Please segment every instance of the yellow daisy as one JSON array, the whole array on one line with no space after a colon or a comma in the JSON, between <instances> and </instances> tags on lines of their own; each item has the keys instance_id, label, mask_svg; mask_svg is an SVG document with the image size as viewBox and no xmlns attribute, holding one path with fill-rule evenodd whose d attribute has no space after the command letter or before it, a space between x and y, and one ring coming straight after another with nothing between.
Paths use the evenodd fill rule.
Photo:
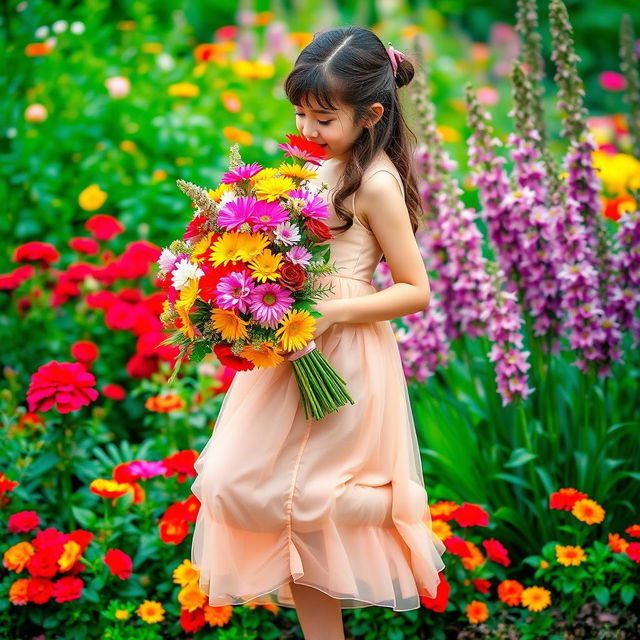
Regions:
<instances>
[{"instance_id":1,"label":"yellow daisy","mask_svg":"<svg viewBox=\"0 0 640 640\"><path fill-rule=\"evenodd\" d=\"M588 524L600 523L604 520L605 511L598 503L590 499L582 499L575 502L571 511L576 518Z\"/></svg>"},{"instance_id":2,"label":"yellow daisy","mask_svg":"<svg viewBox=\"0 0 640 640\"><path fill-rule=\"evenodd\" d=\"M276 331L276 336L281 339L282 345L285 351L297 351L307 345L313 337L316 325L316 319L305 310L290 310L283 318L281 322L282 326Z\"/></svg>"},{"instance_id":3,"label":"yellow daisy","mask_svg":"<svg viewBox=\"0 0 640 640\"><path fill-rule=\"evenodd\" d=\"M249 234L245 234L238 248L238 254L243 261L248 261L259 255L269 244L269 238L264 234L260 232Z\"/></svg>"},{"instance_id":4,"label":"yellow daisy","mask_svg":"<svg viewBox=\"0 0 640 640\"><path fill-rule=\"evenodd\" d=\"M197 581L185 584L178 593L177 597L178 601L183 608L190 612L200 609L208 602L208 596L200 588Z\"/></svg>"},{"instance_id":5,"label":"yellow daisy","mask_svg":"<svg viewBox=\"0 0 640 640\"><path fill-rule=\"evenodd\" d=\"M255 182L254 189L257 199L269 202L277 200L282 197L288 197L288 192L296 188L296 184L291 178L285 177L276 177L262 179Z\"/></svg>"},{"instance_id":6,"label":"yellow daisy","mask_svg":"<svg viewBox=\"0 0 640 640\"><path fill-rule=\"evenodd\" d=\"M165 611L161 604L157 601L145 600L138 608L136 612L143 621L149 623L156 623L164 620L164 615Z\"/></svg>"},{"instance_id":7,"label":"yellow daisy","mask_svg":"<svg viewBox=\"0 0 640 640\"><path fill-rule=\"evenodd\" d=\"M557 545L555 546L557 561L564 566L579 566L586 558L584 550L579 546L565 546Z\"/></svg>"},{"instance_id":8,"label":"yellow daisy","mask_svg":"<svg viewBox=\"0 0 640 640\"><path fill-rule=\"evenodd\" d=\"M283 176L303 180L314 179L318 174L315 172L305 169L301 165L283 163L278 168L278 172Z\"/></svg>"},{"instance_id":9,"label":"yellow daisy","mask_svg":"<svg viewBox=\"0 0 640 640\"><path fill-rule=\"evenodd\" d=\"M209 248L214 232L209 232L208 234L195 244L191 255L191 259L199 264L203 263L204 256Z\"/></svg>"},{"instance_id":10,"label":"yellow daisy","mask_svg":"<svg viewBox=\"0 0 640 640\"><path fill-rule=\"evenodd\" d=\"M270 249L266 249L250 260L247 265L252 269L252 274L256 280L263 282L270 280L276 280L279 276L278 270L282 262L282 254L273 254Z\"/></svg>"},{"instance_id":11,"label":"yellow daisy","mask_svg":"<svg viewBox=\"0 0 640 640\"><path fill-rule=\"evenodd\" d=\"M172 575L174 583L183 586L190 584L197 583L199 578L200 572L188 559L184 559L180 565L175 568Z\"/></svg>"},{"instance_id":12,"label":"yellow daisy","mask_svg":"<svg viewBox=\"0 0 640 640\"><path fill-rule=\"evenodd\" d=\"M230 231L222 234L212 246L210 261L216 266L223 264L226 266L229 261L236 261L241 260L241 252L244 248L245 236L247 235L237 231Z\"/></svg>"},{"instance_id":13,"label":"yellow daisy","mask_svg":"<svg viewBox=\"0 0 640 640\"><path fill-rule=\"evenodd\" d=\"M182 321L182 326L180 330L185 336L193 340L195 337L195 332L189 314L189 310L195 301L199 290L198 282L192 278L187 285L181 290L179 299L175 304L175 309Z\"/></svg>"},{"instance_id":14,"label":"yellow daisy","mask_svg":"<svg viewBox=\"0 0 640 640\"><path fill-rule=\"evenodd\" d=\"M247 327L248 322L231 310L219 309L213 309L211 312L212 323L215 330L220 333L223 339L229 341L234 341L240 338L248 338Z\"/></svg>"},{"instance_id":15,"label":"yellow daisy","mask_svg":"<svg viewBox=\"0 0 640 640\"><path fill-rule=\"evenodd\" d=\"M522 591L521 598L522 605L526 607L531 611L539 611L549 606L551 602L550 591L541 587L534 586L525 589Z\"/></svg>"},{"instance_id":16,"label":"yellow daisy","mask_svg":"<svg viewBox=\"0 0 640 640\"><path fill-rule=\"evenodd\" d=\"M441 540L445 540L453 535L452 529L448 522L441 520L433 520L431 526L432 530Z\"/></svg>"},{"instance_id":17,"label":"yellow daisy","mask_svg":"<svg viewBox=\"0 0 640 640\"><path fill-rule=\"evenodd\" d=\"M240 355L250 361L255 365L262 368L266 368L275 366L281 363L285 359L276 351L276 347L272 341L266 341L257 348L255 348L250 344L245 345L240 353Z\"/></svg>"},{"instance_id":18,"label":"yellow daisy","mask_svg":"<svg viewBox=\"0 0 640 640\"><path fill-rule=\"evenodd\" d=\"M215 189L211 189L207 191L207 195L212 199L217 202L219 202L223 194L233 189L233 184L228 184L222 183Z\"/></svg>"}]
</instances>

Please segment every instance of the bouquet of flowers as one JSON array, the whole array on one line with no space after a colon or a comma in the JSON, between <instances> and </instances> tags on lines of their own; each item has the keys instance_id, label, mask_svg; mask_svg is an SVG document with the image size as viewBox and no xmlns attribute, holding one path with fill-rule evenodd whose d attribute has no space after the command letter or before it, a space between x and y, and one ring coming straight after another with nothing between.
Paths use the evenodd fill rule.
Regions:
<instances>
[{"instance_id":1,"label":"bouquet of flowers","mask_svg":"<svg viewBox=\"0 0 640 640\"><path fill-rule=\"evenodd\" d=\"M277 145L291 161L274 168L263 168L259 163L243 164L237 144L231 145L229 169L215 189L208 190L178 179L177 185L192 201L195 211L182 237L163 250L159 259L160 275L167 295L160 318L164 328L173 331L161 344L179 345L180 351L169 380L173 381L184 358L197 362L212 350L223 365L239 370L277 366L286 359L290 361L299 387L306 418L319 419L349 402L355 404L346 389L346 383L317 349L313 340L316 318L322 315L313 308L316 300L333 288L317 282L324 275L338 271L330 262L330 247L324 242L333 236L323 220L329 217L327 205L318 195L326 186L314 192L307 183L318 174L304 168L305 161L319 166L324 154L322 146L289 133L289 143Z\"/></svg>"}]
</instances>

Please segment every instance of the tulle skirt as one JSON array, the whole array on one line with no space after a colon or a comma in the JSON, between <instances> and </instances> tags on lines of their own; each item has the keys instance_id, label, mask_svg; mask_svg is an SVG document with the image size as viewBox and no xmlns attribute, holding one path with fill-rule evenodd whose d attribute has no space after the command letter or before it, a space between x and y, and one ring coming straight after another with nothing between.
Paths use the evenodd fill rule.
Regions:
<instances>
[{"instance_id":1,"label":"tulle skirt","mask_svg":"<svg viewBox=\"0 0 640 640\"><path fill-rule=\"evenodd\" d=\"M250 602L295 607L289 581L314 587L341 601L341 609L378 605L401 611L420 608L420 595L435 597L446 546L432 531L415 429L400 356L390 321L372 323L335 325L314 341L323 354L345 379L354 405L349 404L319 421L305 419L290 361L273 368L237 372L223 401L214 431L195 463L197 476L190 488L201 503L192 540L191 561L199 573L200 586L213 606ZM373 285L357 278L331 276L334 286L332 297L354 297L375 292Z\"/></svg>"}]
</instances>

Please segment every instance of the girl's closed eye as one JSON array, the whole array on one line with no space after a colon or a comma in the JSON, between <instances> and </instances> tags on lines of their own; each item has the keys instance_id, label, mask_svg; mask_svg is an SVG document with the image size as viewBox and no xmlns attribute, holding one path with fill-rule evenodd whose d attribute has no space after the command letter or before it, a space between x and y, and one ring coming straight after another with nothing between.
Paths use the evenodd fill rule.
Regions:
<instances>
[{"instance_id":1,"label":"girl's closed eye","mask_svg":"<svg viewBox=\"0 0 640 640\"><path fill-rule=\"evenodd\" d=\"M331 120L326 121L322 121L318 120L318 123L322 125L326 125L332 122ZM305 114L295 113L295 115L299 117L303 117L304 115Z\"/></svg>"}]
</instances>

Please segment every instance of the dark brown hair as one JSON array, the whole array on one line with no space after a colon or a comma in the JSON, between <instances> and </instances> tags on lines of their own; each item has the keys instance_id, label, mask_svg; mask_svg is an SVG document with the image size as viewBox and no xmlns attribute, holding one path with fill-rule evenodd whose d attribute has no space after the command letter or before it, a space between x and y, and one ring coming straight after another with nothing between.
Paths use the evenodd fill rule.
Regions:
<instances>
[{"instance_id":1,"label":"dark brown hair","mask_svg":"<svg viewBox=\"0 0 640 640\"><path fill-rule=\"evenodd\" d=\"M339 189L335 192L333 202L336 215L346 223L334 230L345 231L353 225L352 214L342 203L360 187L364 171L378 153L383 149L398 170L405 188L405 200L415 235L423 212L407 134L416 139L403 118L397 89L406 85L414 78L415 66L409 59L399 61L395 76L384 44L371 30L357 26L345 26L315 33L312 41L302 50L285 82L284 90L290 102L295 105L310 104L308 99L311 95L324 109L336 109L337 105L332 102L331 97L353 108L353 125L365 125L362 133L353 145L350 158L341 177ZM377 101L384 106L383 116L372 126L366 126L371 115L370 106Z\"/></svg>"}]
</instances>

